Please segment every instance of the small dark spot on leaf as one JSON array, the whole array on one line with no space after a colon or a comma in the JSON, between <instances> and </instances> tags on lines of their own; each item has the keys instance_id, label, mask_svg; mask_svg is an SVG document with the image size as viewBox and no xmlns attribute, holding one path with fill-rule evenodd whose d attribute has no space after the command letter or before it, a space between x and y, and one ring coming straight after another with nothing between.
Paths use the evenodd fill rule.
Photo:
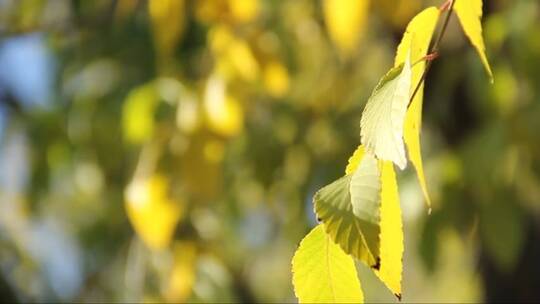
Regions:
<instances>
[{"instance_id":1,"label":"small dark spot on leaf","mask_svg":"<svg viewBox=\"0 0 540 304\"><path fill-rule=\"evenodd\" d=\"M402 298L402 297L401 293L397 293L395 294L394 294L397 298L400 302Z\"/></svg>"},{"instance_id":2,"label":"small dark spot on leaf","mask_svg":"<svg viewBox=\"0 0 540 304\"><path fill-rule=\"evenodd\" d=\"M372 265L371 267L376 270L379 270L380 268L380 257L377 257L376 264Z\"/></svg>"}]
</instances>

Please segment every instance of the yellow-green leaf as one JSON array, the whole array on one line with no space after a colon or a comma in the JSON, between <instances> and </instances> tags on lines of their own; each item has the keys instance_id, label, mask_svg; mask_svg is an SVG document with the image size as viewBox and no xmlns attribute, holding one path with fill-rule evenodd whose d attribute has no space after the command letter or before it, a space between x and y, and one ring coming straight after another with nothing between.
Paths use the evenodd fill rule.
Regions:
<instances>
[{"instance_id":1,"label":"yellow-green leaf","mask_svg":"<svg viewBox=\"0 0 540 304\"><path fill-rule=\"evenodd\" d=\"M122 125L124 137L128 142L138 144L143 142L149 138L154 132L154 114L156 106L159 104L159 100L158 93L153 82L136 88L129 93L124 103L122 111Z\"/></svg>"},{"instance_id":2,"label":"yellow-green leaf","mask_svg":"<svg viewBox=\"0 0 540 304\"><path fill-rule=\"evenodd\" d=\"M476 50L489 77L491 82L493 82L493 76L485 51L485 47L482 35L482 27L481 23L482 11L482 0L455 0L454 8L464 32Z\"/></svg>"},{"instance_id":3,"label":"yellow-green leaf","mask_svg":"<svg viewBox=\"0 0 540 304\"><path fill-rule=\"evenodd\" d=\"M353 209L353 213L360 219L378 226L380 219L379 213L380 203L380 193L381 189L380 172L377 161L374 156L368 153L364 155L357 168L352 175L349 187Z\"/></svg>"},{"instance_id":4,"label":"yellow-green leaf","mask_svg":"<svg viewBox=\"0 0 540 304\"><path fill-rule=\"evenodd\" d=\"M395 62L396 67L404 63L407 55L410 51L411 62L421 61L415 64L412 68L412 77L411 90L415 87L420 80L425 68L425 61L420 60L426 55L440 14L439 10L435 7L431 7L424 10L412 19L408 25L405 33L398 47ZM427 185L425 179L421 153L420 140L421 121L422 117L423 91L423 83L409 106L405 117L404 132L404 138L408 153L409 158L416 170L418 179L427 204L430 206L431 202L428 194Z\"/></svg>"},{"instance_id":5,"label":"yellow-green leaf","mask_svg":"<svg viewBox=\"0 0 540 304\"><path fill-rule=\"evenodd\" d=\"M360 144L349 159L345 172L346 175L352 174L355 171L359 164L365 153L365 147L361 145Z\"/></svg>"},{"instance_id":6,"label":"yellow-green leaf","mask_svg":"<svg viewBox=\"0 0 540 304\"><path fill-rule=\"evenodd\" d=\"M342 250L339 246L335 244L325 232L322 225L318 225L302 240L292 260L292 267L294 291L300 303L359 303L363 302L363 294L357 274L353 259Z\"/></svg>"},{"instance_id":7,"label":"yellow-green leaf","mask_svg":"<svg viewBox=\"0 0 540 304\"><path fill-rule=\"evenodd\" d=\"M380 238L380 268L376 273L378 276L395 295L400 299L401 297L402 261L404 248L401 212L398 190L394 168L392 162L387 161L382 162L381 183L382 184L380 218L381 216L380 227L381 231Z\"/></svg>"},{"instance_id":8,"label":"yellow-green leaf","mask_svg":"<svg viewBox=\"0 0 540 304\"><path fill-rule=\"evenodd\" d=\"M391 69L379 82L368 101L362 115L360 124L361 128L361 141L367 150L381 160L388 160L392 161L402 169L406 167L407 162L403 139L403 129L406 111L410 96L411 80L411 68L409 55L404 64Z\"/></svg>"},{"instance_id":9,"label":"yellow-green leaf","mask_svg":"<svg viewBox=\"0 0 540 304\"><path fill-rule=\"evenodd\" d=\"M324 224L326 231L336 243L340 245L345 252L352 255L358 259L373 267L378 267L379 237L380 230L378 225L366 220L361 219L354 214L349 187L351 181L352 175L347 175L343 177L319 190L315 195L314 199L315 211L319 220Z\"/></svg>"}]
</instances>

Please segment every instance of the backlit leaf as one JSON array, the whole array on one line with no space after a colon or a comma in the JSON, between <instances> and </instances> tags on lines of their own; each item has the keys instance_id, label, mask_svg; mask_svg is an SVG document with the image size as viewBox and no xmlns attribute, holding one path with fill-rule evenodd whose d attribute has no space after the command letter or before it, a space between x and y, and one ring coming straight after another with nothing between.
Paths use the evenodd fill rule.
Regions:
<instances>
[{"instance_id":1,"label":"backlit leaf","mask_svg":"<svg viewBox=\"0 0 540 304\"><path fill-rule=\"evenodd\" d=\"M148 178L138 178L131 182L127 188L125 194L127 215L136 232L146 245L153 249L162 249L168 246L172 238L173 234L182 212L180 205L170 199L167 194L169 189L168 180L164 177L159 175L155 175Z\"/></svg>"},{"instance_id":2,"label":"backlit leaf","mask_svg":"<svg viewBox=\"0 0 540 304\"><path fill-rule=\"evenodd\" d=\"M481 23L482 11L482 0L455 0L454 8L463 29L463 30L476 50L489 77L491 82L493 82L493 76L485 51L485 47L482 35L482 27Z\"/></svg>"},{"instance_id":3,"label":"backlit leaf","mask_svg":"<svg viewBox=\"0 0 540 304\"><path fill-rule=\"evenodd\" d=\"M404 64L391 69L379 82L368 101L361 118L361 141L368 151L372 153L380 160L391 160L403 170L407 163L403 139L403 128L407 106L409 102L411 82L411 73L410 58L408 57Z\"/></svg>"},{"instance_id":4,"label":"backlit leaf","mask_svg":"<svg viewBox=\"0 0 540 304\"><path fill-rule=\"evenodd\" d=\"M189 241L179 241L174 243L173 250L173 258L174 260L170 274L169 280L166 288L165 295L168 302L186 302L190 295L196 279L197 253L196 243Z\"/></svg>"},{"instance_id":5,"label":"backlit leaf","mask_svg":"<svg viewBox=\"0 0 540 304\"><path fill-rule=\"evenodd\" d=\"M364 221L377 225L379 224L380 218L379 214L381 185L380 180L380 171L378 165L378 161L370 153L364 155L357 168L352 175L349 187L353 209L353 213L359 218Z\"/></svg>"},{"instance_id":6,"label":"backlit leaf","mask_svg":"<svg viewBox=\"0 0 540 304\"><path fill-rule=\"evenodd\" d=\"M292 267L294 291L300 303L359 303L363 302L363 294L357 274L353 259L348 255L337 245L332 240L325 232L322 225L318 225L302 240L292 260Z\"/></svg>"},{"instance_id":7,"label":"backlit leaf","mask_svg":"<svg viewBox=\"0 0 540 304\"><path fill-rule=\"evenodd\" d=\"M399 201L398 188L396 181L395 173L392 162L386 161L378 161L381 165L381 184L378 186L380 190L380 213L380 232L380 270L375 272L378 276L398 298L401 298L402 258L404 248L401 212ZM351 157L345 173L350 174L354 172L358 169L365 152L364 148L361 144Z\"/></svg>"},{"instance_id":8,"label":"backlit leaf","mask_svg":"<svg viewBox=\"0 0 540 304\"><path fill-rule=\"evenodd\" d=\"M234 136L241 132L243 128L244 116L243 110L239 102L231 96L227 96L226 85L223 79L217 75L214 75L209 78L206 88L204 98L204 108L209 128L213 131L224 136Z\"/></svg>"},{"instance_id":9,"label":"backlit leaf","mask_svg":"<svg viewBox=\"0 0 540 304\"><path fill-rule=\"evenodd\" d=\"M402 261L404 248L401 209L399 199L398 188L393 163L388 161L382 162L381 183L381 199L380 218L381 216L380 227L381 231L380 238L380 269L375 273L397 297L401 298Z\"/></svg>"},{"instance_id":10,"label":"backlit leaf","mask_svg":"<svg viewBox=\"0 0 540 304\"><path fill-rule=\"evenodd\" d=\"M277 60L273 60L266 64L264 71L264 83L265 87L270 95L274 97L282 97L286 94L289 89L289 75L286 67Z\"/></svg>"},{"instance_id":11,"label":"backlit leaf","mask_svg":"<svg viewBox=\"0 0 540 304\"><path fill-rule=\"evenodd\" d=\"M355 171L364 155L365 154L365 150L364 146L360 145L359 145L357 149L354 151L353 155L349 158L347 166L345 172L346 175L352 174Z\"/></svg>"},{"instance_id":12,"label":"backlit leaf","mask_svg":"<svg viewBox=\"0 0 540 304\"><path fill-rule=\"evenodd\" d=\"M314 197L315 211L319 219L324 225L326 231L336 243L340 245L345 252L352 255L358 259L373 267L377 267L378 263L379 242L378 241L380 230L378 225L366 220L361 219L354 214L349 187L353 175L347 175L324 187L317 192Z\"/></svg>"},{"instance_id":13,"label":"backlit leaf","mask_svg":"<svg viewBox=\"0 0 540 304\"><path fill-rule=\"evenodd\" d=\"M156 48L161 55L166 57L171 56L177 43L181 36L184 29L185 15L185 0L150 0L148 4L149 11Z\"/></svg>"},{"instance_id":14,"label":"backlit leaf","mask_svg":"<svg viewBox=\"0 0 540 304\"><path fill-rule=\"evenodd\" d=\"M123 136L128 142L135 143L141 143L148 139L152 134L154 130L154 115L155 109L159 102L158 93L153 83L149 83L134 89L129 93L123 105L122 114L122 122Z\"/></svg>"},{"instance_id":15,"label":"backlit leaf","mask_svg":"<svg viewBox=\"0 0 540 304\"><path fill-rule=\"evenodd\" d=\"M420 80L426 65L425 61L421 60L427 53L433 33L440 15L439 9L435 7L431 7L424 10L412 19L408 26L404 35L398 47L395 62L396 67L405 62L406 57L410 49L410 61L417 62L412 68L412 76L411 89L412 91ZM409 158L416 170L418 179L427 204L431 206L431 201L428 194L427 185L425 180L420 143L420 135L422 114L423 94L423 83L408 108L405 118L404 131L404 138L408 153Z\"/></svg>"},{"instance_id":16,"label":"backlit leaf","mask_svg":"<svg viewBox=\"0 0 540 304\"><path fill-rule=\"evenodd\" d=\"M363 32L367 18L369 4L369 0L325 0L323 3L324 16L330 37L337 46L343 56L350 56L356 48Z\"/></svg>"},{"instance_id":17,"label":"backlit leaf","mask_svg":"<svg viewBox=\"0 0 540 304\"><path fill-rule=\"evenodd\" d=\"M234 20L240 23L250 22L256 19L260 12L260 5L259 0L244 0L240 1L236 0L228 0L229 9L232 16Z\"/></svg>"},{"instance_id":18,"label":"backlit leaf","mask_svg":"<svg viewBox=\"0 0 540 304\"><path fill-rule=\"evenodd\" d=\"M216 60L216 70L221 76L228 80L238 77L247 81L253 81L259 76L259 64L248 42L235 35L234 31L230 27L223 25L219 25L213 27L208 33L208 43Z\"/></svg>"}]
</instances>

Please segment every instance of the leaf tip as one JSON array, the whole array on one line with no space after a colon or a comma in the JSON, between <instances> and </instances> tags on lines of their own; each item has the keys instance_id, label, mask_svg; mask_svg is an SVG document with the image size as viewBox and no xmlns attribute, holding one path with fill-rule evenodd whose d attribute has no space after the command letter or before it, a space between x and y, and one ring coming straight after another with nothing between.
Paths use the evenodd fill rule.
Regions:
<instances>
[{"instance_id":1,"label":"leaf tip","mask_svg":"<svg viewBox=\"0 0 540 304\"><path fill-rule=\"evenodd\" d=\"M396 293L394 294L399 301L403 300L402 299L402 294L400 293Z\"/></svg>"}]
</instances>

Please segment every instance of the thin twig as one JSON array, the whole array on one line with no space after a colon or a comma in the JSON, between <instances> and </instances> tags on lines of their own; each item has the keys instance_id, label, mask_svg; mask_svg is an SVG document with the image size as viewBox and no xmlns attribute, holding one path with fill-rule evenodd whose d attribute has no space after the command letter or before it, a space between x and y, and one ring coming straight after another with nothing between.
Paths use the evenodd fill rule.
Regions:
<instances>
[{"instance_id":1,"label":"thin twig","mask_svg":"<svg viewBox=\"0 0 540 304\"><path fill-rule=\"evenodd\" d=\"M430 54L438 54L439 45L446 31L450 18L452 14L454 5L457 0L449 0L450 4L448 8L448 1L441 6L441 10L447 9L447 12L444 21L443 25L438 32L437 37L429 53ZM420 79L414 90L409 102L413 102L412 101L416 95L425 79L430 68L433 60L427 60L426 66Z\"/></svg>"}]
</instances>

